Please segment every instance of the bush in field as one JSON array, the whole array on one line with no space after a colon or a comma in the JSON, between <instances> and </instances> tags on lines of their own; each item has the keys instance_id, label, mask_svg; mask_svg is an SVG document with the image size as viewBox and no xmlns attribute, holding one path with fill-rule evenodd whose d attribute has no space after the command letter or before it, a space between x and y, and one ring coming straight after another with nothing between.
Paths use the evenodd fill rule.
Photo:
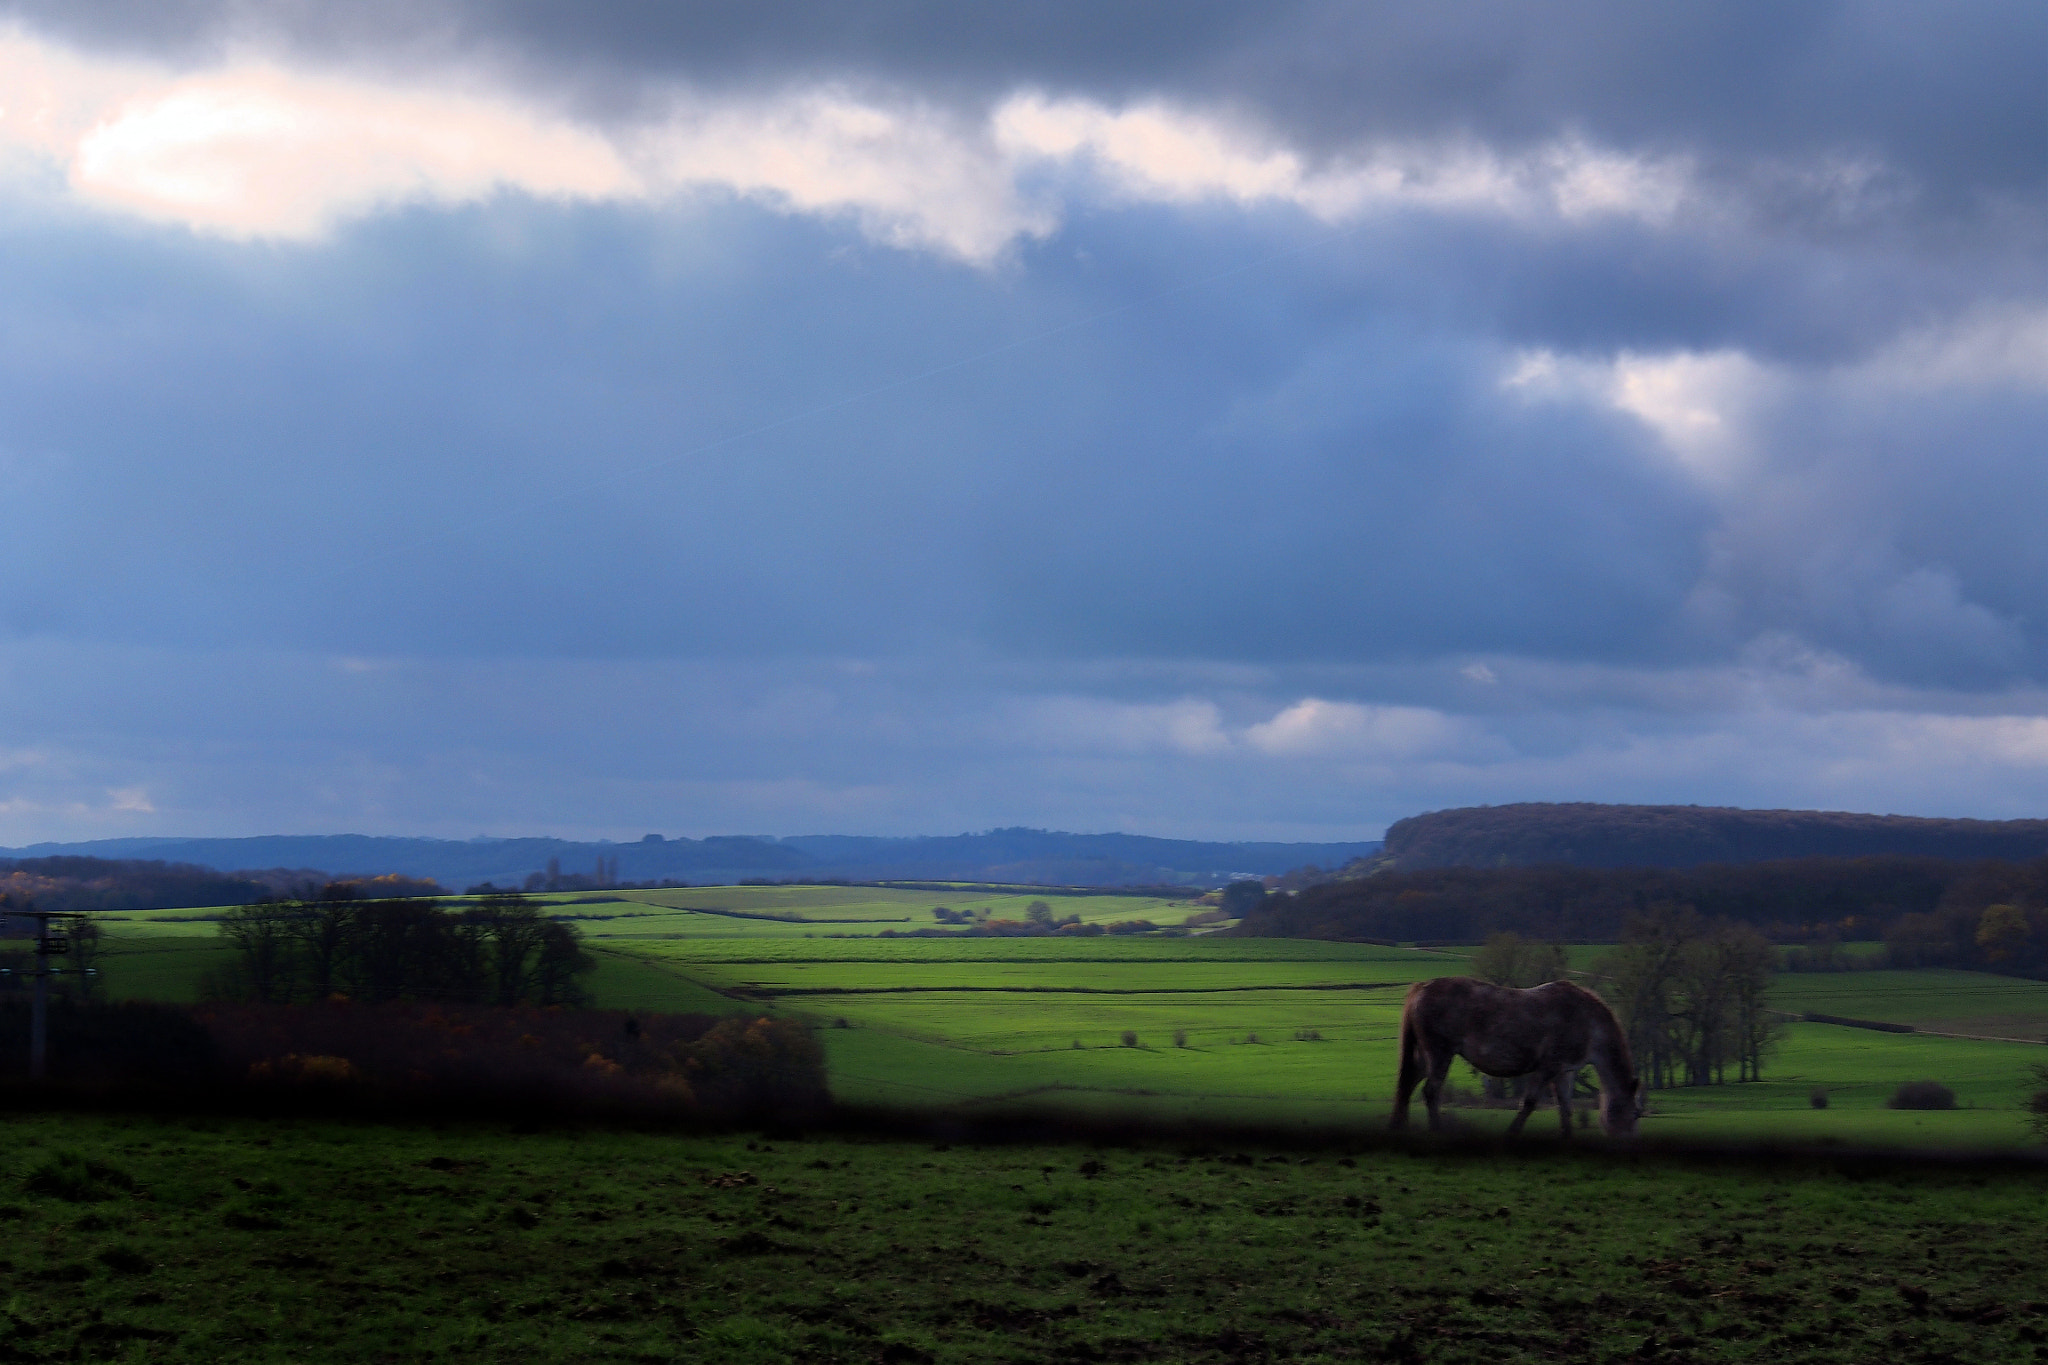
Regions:
<instances>
[{"instance_id":1,"label":"bush in field","mask_svg":"<svg viewBox=\"0 0 2048 1365\"><path fill-rule=\"evenodd\" d=\"M1295 1041L1314 1042L1322 1041L1322 1035L1319 1030L1307 1028L1295 1030L1294 1037Z\"/></svg>"},{"instance_id":2,"label":"bush in field","mask_svg":"<svg viewBox=\"0 0 2048 1365\"><path fill-rule=\"evenodd\" d=\"M1809 1100L1810 1106L1817 1110L1829 1108L1829 1093L1825 1087L1816 1086L1810 1091Z\"/></svg>"},{"instance_id":3,"label":"bush in field","mask_svg":"<svg viewBox=\"0 0 2048 1365\"><path fill-rule=\"evenodd\" d=\"M1173 1043L1176 1048L1186 1048L1188 1036L1186 1029L1180 1028L1173 1031Z\"/></svg>"},{"instance_id":4,"label":"bush in field","mask_svg":"<svg viewBox=\"0 0 2048 1365\"><path fill-rule=\"evenodd\" d=\"M1120 1036L1121 1045L1128 1048L1134 1048L1138 1046L1138 1035L1133 1030L1124 1030Z\"/></svg>"},{"instance_id":5,"label":"bush in field","mask_svg":"<svg viewBox=\"0 0 2048 1365\"><path fill-rule=\"evenodd\" d=\"M734 1116L821 1108L829 1102L822 1050L807 1028L786 1020L695 1015L638 1015L617 1011L510 1008L393 1002L375 1006L331 1001L306 1005L206 1005L193 1012L215 1039L218 1080L280 1095L408 1105L484 1104L691 1113Z\"/></svg>"},{"instance_id":6,"label":"bush in field","mask_svg":"<svg viewBox=\"0 0 2048 1365\"><path fill-rule=\"evenodd\" d=\"M791 1021L762 1017L750 1020L735 1016L721 1020L694 1042L670 1048L674 1079L687 1084L696 1105L724 1114L742 1115L822 1108L829 1103L822 1048L806 1027Z\"/></svg>"},{"instance_id":7,"label":"bush in field","mask_svg":"<svg viewBox=\"0 0 2048 1365\"><path fill-rule=\"evenodd\" d=\"M1899 1110L1950 1110L1956 1108L1954 1092L1948 1087L1931 1079L1902 1083L1887 1102L1887 1107Z\"/></svg>"}]
</instances>

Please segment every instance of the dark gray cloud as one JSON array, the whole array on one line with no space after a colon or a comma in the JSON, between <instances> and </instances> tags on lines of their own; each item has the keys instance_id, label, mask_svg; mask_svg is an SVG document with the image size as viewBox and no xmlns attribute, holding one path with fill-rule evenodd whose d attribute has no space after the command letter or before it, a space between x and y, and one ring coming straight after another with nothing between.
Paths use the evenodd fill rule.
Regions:
<instances>
[{"instance_id":1,"label":"dark gray cloud","mask_svg":"<svg viewBox=\"0 0 2048 1365\"><path fill-rule=\"evenodd\" d=\"M968 649L1047 656L1351 662L1488 652L1651 665L1722 658L1762 632L1789 631L1887 676L1976 685L2044 675L2048 611L2025 522L2038 506L2042 395L1998 386L1923 394L1833 376L1907 334L1918 313L1881 304L1892 261L1796 292L1805 249L1752 258L1704 289L1727 244L1611 234L1587 243L1391 220L1190 290L1157 292L1209 262L1252 259L1302 229L1276 220L1097 212L994 276L887 249L836 250L833 229L736 205L657 226L637 212L502 206L380 219L321 247L263 249L74 223L14 228L8 254L39 263L0 286L10 478L41 513L13 537L0 618L20 634L355 653L693 658ZM1786 368L1751 437L1760 472L1732 492L1700 483L1637 419L1580 393L1537 401L1504 381L1523 354L1712 353L1731 346ZM992 348L1092 315L1088 325L976 360Z\"/></svg>"},{"instance_id":2,"label":"dark gray cloud","mask_svg":"<svg viewBox=\"0 0 2048 1365\"><path fill-rule=\"evenodd\" d=\"M1530 214L1403 201L1325 223L1280 204L1145 201L1085 165L1039 169L1052 225L985 266L874 242L853 217L709 191L627 203L490 201L367 211L313 242L231 241L130 221L20 179L0 214L1 715L0 844L98 832L692 833L852 829L910 834L1015 822L1215 837L1359 837L1414 809L1472 800L1640 798L2020 815L2048 796L2048 551L2038 535L2048 377L2039 6L828 6L466 5L13 7L30 25L90 46L204 61L247 39L299 58L433 74L481 64L526 92L625 119L684 83L756 92L826 78L978 111L1023 86L1117 102L1163 96L1332 155L1367 139L1480 139L1504 157L1568 140L1692 165L1696 188L1672 214Z\"/></svg>"}]
</instances>

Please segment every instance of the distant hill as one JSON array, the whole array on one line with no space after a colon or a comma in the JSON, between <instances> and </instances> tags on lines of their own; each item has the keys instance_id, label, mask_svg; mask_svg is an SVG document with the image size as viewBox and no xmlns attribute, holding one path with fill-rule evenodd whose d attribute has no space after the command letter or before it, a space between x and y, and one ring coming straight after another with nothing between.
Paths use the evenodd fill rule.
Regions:
<instances>
[{"instance_id":1,"label":"distant hill","mask_svg":"<svg viewBox=\"0 0 2048 1365\"><path fill-rule=\"evenodd\" d=\"M604 881L647 882L668 879L705 884L755 879L966 880L1063 885L1218 885L1236 874L1277 875L1311 863L1330 868L1379 851L1377 840L1345 843L1246 843L1183 841L1122 834L1087 835L1016 828L953 836L902 838L827 835L780 838L723 835L700 840L653 837L628 843L584 842L544 838L449 840L348 835L270 836L229 839L138 838L0 849L0 858L38 858L63 855L173 862L223 870L284 867L314 869L336 876L400 875L429 878L458 890L484 881L515 887L533 873L596 874Z\"/></svg>"},{"instance_id":2,"label":"distant hill","mask_svg":"<svg viewBox=\"0 0 2048 1365\"><path fill-rule=\"evenodd\" d=\"M1384 854L1400 870L1558 865L1589 867L1686 867L1800 858L1923 857L2022 861L2048 855L2048 820L1983 821L1838 812L1578 803L1527 803L1446 810L1400 819L1386 831Z\"/></svg>"}]
</instances>

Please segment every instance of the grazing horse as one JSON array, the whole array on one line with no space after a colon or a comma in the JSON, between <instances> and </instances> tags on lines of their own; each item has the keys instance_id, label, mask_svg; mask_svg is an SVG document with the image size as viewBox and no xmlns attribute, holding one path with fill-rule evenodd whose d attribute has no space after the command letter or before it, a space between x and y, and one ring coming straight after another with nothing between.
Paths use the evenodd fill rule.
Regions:
<instances>
[{"instance_id":1,"label":"grazing horse","mask_svg":"<svg viewBox=\"0 0 2048 1365\"><path fill-rule=\"evenodd\" d=\"M1598 996L1568 981L1555 981L1529 989L1506 987L1467 977L1444 977L1416 984L1408 991L1401 1020L1399 1087L1389 1127L1405 1128L1411 1095L1420 1081L1432 1132L1441 1126L1440 1096L1452 1059L1461 1055L1482 1073L1503 1078L1534 1076L1507 1134L1515 1138L1546 1092L1554 1092L1566 1137L1571 1135L1570 1091L1578 1070L1590 1063L1601 1077L1603 1130L1610 1136L1632 1136L1643 1107L1643 1095L1623 1032L1610 1009Z\"/></svg>"}]
</instances>

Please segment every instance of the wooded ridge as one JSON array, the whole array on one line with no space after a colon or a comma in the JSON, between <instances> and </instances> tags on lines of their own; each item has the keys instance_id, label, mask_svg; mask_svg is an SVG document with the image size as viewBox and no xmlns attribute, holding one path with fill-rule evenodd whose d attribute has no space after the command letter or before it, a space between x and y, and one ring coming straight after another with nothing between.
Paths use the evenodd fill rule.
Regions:
<instances>
[{"instance_id":1,"label":"wooded ridge","mask_svg":"<svg viewBox=\"0 0 2048 1365\"><path fill-rule=\"evenodd\" d=\"M1806 858L1904 857L2025 860L2048 855L2048 819L1994 821L1798 810L1761 810L1700 806L1615 805L1591 803L1519 803L1436 811L1399 820L1387 829L1382 855L1404 872L1429 868L1561 865L1584 867L1684 867Z\"/></svg>"}]
</instances>

